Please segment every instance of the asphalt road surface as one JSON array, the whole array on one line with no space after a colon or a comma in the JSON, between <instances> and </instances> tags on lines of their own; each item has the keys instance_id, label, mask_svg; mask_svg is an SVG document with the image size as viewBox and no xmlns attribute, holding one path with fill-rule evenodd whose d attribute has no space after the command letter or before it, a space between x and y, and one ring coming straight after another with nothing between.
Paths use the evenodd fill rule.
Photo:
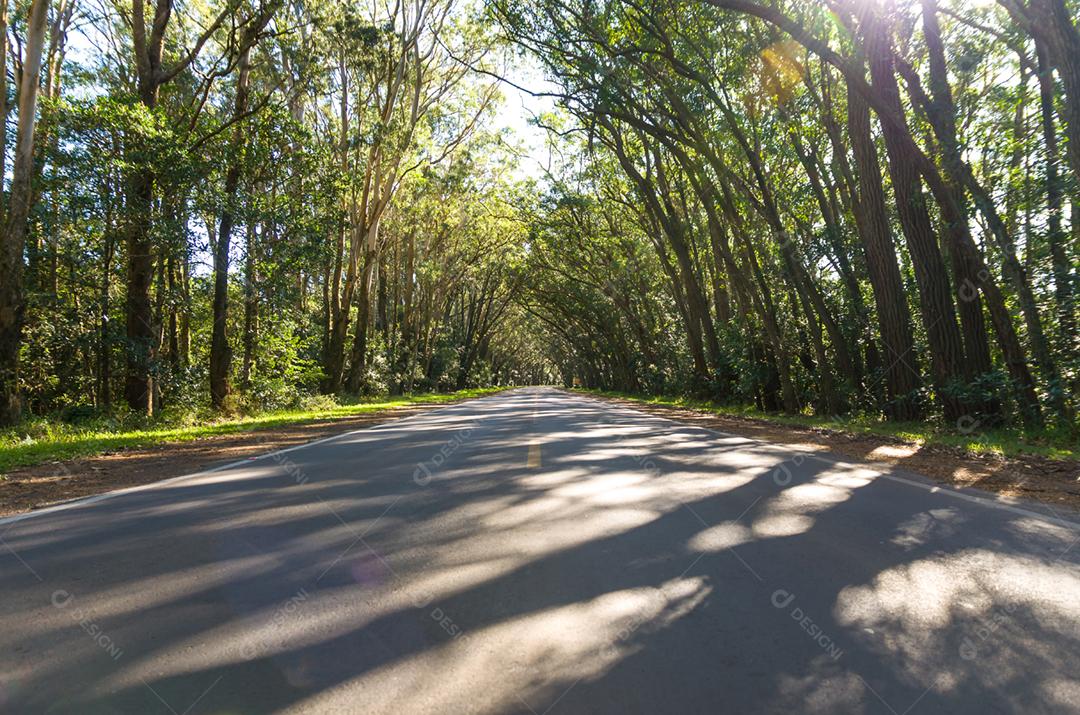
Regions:
<instances>
[{"instance_id":1,"label":"asphalt road surface","mask_svg":"<svg viewBox=\"0 0 1080 715\"><path fill-rule=\"evenodd\" d=\"M237 715L248 713L568 713L892 713L1080 713L1080 529L1069 514L1047 515L933 487L915 477L876 471L685 425L555 390L527 389L456 405L219 469L0 524L0 711L18 713Z\"/></svg>"}]
</instances>

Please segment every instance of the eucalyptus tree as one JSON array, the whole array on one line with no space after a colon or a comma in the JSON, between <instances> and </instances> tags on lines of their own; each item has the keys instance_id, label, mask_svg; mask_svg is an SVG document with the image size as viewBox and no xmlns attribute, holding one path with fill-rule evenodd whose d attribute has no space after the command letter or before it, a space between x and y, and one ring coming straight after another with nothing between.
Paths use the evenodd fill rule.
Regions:
<instances>
[{"instance_id":1,"label":"eucalyptus tree","mask_svg":"<svg viewBox=\"0 0 1080 715\"><path fill-rule=\"evenodd\" d=\"M20 416L22 409L19 387L19 352L21 347L25 305L23 290L23 266L29 218L33 201L32 179L35 172L35 133L37 122L39 81L50 0L33 0L26 16L17 52L13 52L17 64L15 76L18 80L15 97L18 108L10 190L1 215L3 233L0 237L0 425L11 424ZM0 177L3 177L7 115L7 75L5 70L0 76L0 94L4 95L0 108L0 126L6 127L0 135ZM9 16L8 1L2 0L0 11L0 28L3 32L0 51L5 63L8 54Z\"/></svg>"},{"instance_id":2,"label":"eucalyptus tree","mask_svg":"<svg viewBox=\"0 0 1080 715\"><path fill-rule=\"evenodd\" d=\"M971 236L958 187L968 191L991 227L991 234L1007 251L1010 240L987 192L950 145L949 123L941 119L948 109L947 86L938 56L931 63L932 82L937 96L930 123L939 140L946 144L944 167L939 168L914 138L900 100L897 74L906 68L892 41L899 13L893 5L834 2L829 9L852 21L853 36L867 57L872 81L868 83L858 65L830 46L828 37L815 35L804 23L782 8L741 0L707 0L710 5L754 16L785 32L843 74L851 90L869 103L879 117L887 148L900 221L915 265L936 386L951 418L966 406L958 399L956 381L970 381L972 377L950 300L941 289L949 283L924 203L922 181L936 201L944 219L944 230L957 262L959 300L971 301L978 292L986 301L1005 364L1012 379L1017 399L1027 423L1037 424L1042 420L1025 348L1020 342L1003 294ZM1027 319L1031 346L1060 418L1067 423L1070 411L1058 384L1056 365L1048 350L1033 307L1029 304ZM930 47L934 48L936 15L932 3L923 13L933 16L927 24ZM978 325L968 325L968 353L980 339ZM1023 296L1023 277L1015 272L1015 265L1008 261L1010 278ZM979 315L970 310L965 314L977 324Z\"/></svg>"},{"instance_id":3,"label":"eucalyptus tree","mask_svg":"<svg viewBox=\"0 0 1080 715\"><path fill-rule=\"evenodd\" d=\"M692 276L674 288L696 374L712 380L718 363L708 329L725 312L722 300L701 301L705 282L744 301L742 315L756 314L764 333L766 362L775 367L784 409L801 411L808 397L822 413L837 411L849 400L873 405L879 381L887 387L877 407L896 420L921 416L924 392L932 396L947 418L1001 419L1006 395L1027 425L1040 425L1044 401L1065 426L1073 419L1060 366L1070 355L1055 355L1033 275L1052 275L1060 324L1073 325L1067 248L1062 243L1060 184L1048 181L1050 272L1030 263L1036 236L1017 237L1017 228L1002 216L987 152L967 150L981 122L1004 116L970 101L973 63L999 77L1011 67L1009 57L950 45L957 27L974 28L1008 44L1022 59L1042 51L1068 94L1061 48L1069 47L1076 27L1058 0L1007 5L1014 20L1027 28L1038 13L1063 20L1028 49L1015 40L1004 12L976 18L965 7L943 7L937 2L753 2L748 0L563 2L488 3L511 41L539 58L561 88L558 99L590 137L589 147L616 156L645 212L643 226L653 225L677 259L678 273ZM1055 123L1043 116L1048 154L1056 148ZM1053 110L1054 84L1043 81L1045 116ZM925 383L918 357L924 344L929 358ZM866 283L873 294L873 311L862 297ZM1019 245L1028 247L1027 264L1020 260ZM1011 306L1018 305L1022 328L1017 325Z\"/></svg>"},{"instance_id":4,"label":"eucalyptus tree","mask_svg":"<svg viewBox=\"0 0 1080 715\"><path fill-rule=\"evenodd\" d=\"M339 62L341 165L350 177L343 200L341 230L334 265L330 322L324 362L324 389L332 393L341 387L346 363L346 345L354 301L358 314L352 347L351 386L356 387L364 370L372 287L379 252L385 247L379 229L404 176L424 165L444 159L473 129L493 96L494 88L482 91L472 111L446 137L426 133L440 105L453 102L452 94L465 88L469 61L485 51L482 37L468 31L467 21L455 14L455 3L451 0L415 3L401 2L388 6L374 2L351 22L362 21L376 33L361 57Z\"/></svg>"},{"instance_id":5,"label":"eucalyptus tree","mask_svg":"<svg viewBox=\"0 0 1080 715\"><path fill-rule=\"evenodd\" d=\"M232 136L227 147L227 167L224 173L222 205L213 248L214 280L212 339L209 360L209 379L212 406L222 408L229 391L229 376L232 352L227 339L229 257L232 231L238 208L236 204L239 186L245 167L244 146L247 141L244 121L255 111L251 101L252 52L277 11L284 4L282 0L269 0L252 11L252 15L239 20L243 28L236 41L235 58L230 57L227 66L235 67L236 76L232 112L226 123L233 125ZM278 88L272 84L265 92L272 93Z\"/></svg>"},{"instance_id":6,"label":"eucalyptus tree","mask_svg":"<svg viewBox=\"0 0 1080 715\"><path fill-rule=\"evenodd\" d=\"M222 77L221 65L230 66L245 50L243 43L255 43L259 31L249 32L246 26L266 23L276 3L272 0L260 4L260 11L238 16L243 0L227 0L221 7L211 10L208 20L197 33L189 31L190 43L173 58L166 53L166 36L171 32L188 30L184 23L176 22L174 0L157 0L151 9L141 0L132 0L129 6L117 2L116 11L130 29L131 67L137 101L153 116L159 106L162 89L173 83L196 62L214 35L225 34L229 37L217 43L215 57L202 60L213 69L198 76L191 97L206 97L215 81ZM143 161L133 161L131 170L125 178L125 220L124 235L127 265L126 330L126 373L125 396L131 410L148 414L153 411L153 370L157 345L151 290L155 272L155 250L153 234L155 192L164 188L157 185L154 167ZM197 101L185 112L162 118L183 141L201 114L203 104Z\"/></svg>"}]
</instances>

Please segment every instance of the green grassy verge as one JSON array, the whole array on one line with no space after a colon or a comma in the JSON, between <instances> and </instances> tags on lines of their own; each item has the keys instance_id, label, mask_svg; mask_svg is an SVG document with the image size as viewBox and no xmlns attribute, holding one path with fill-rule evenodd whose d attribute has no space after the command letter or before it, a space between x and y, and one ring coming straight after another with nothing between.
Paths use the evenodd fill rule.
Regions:
<instances>
[{"instance_id":1,"label":"green grassy verge","mask_svg":"<svg viewBox=\"0 0 1080 715\"><path fill-rule=\"evenodd\" d=\"M499 392L503 388L480 388L448 393L434 393L388 398L377 398L346 405L326 404L310 409L286 410L241 417L223 417L188 425L156 425L138 429L124 428L81 427L47 419L35 419L17 427L0 431L0 475L12 469L53 461L72 459L127 448L146 447L166 443L186 442L212 436L251 432L289 425L344 418L371 412L416 404L437 404Z\"/></svg>"},{"instance_id":2,"label":"green grassy verge","mask_svg":"<svg viewBox=\"0 0 1080 715\"><path fill-rule=\"evenodd\" d=\"M982 429L976 425L967 433L934 423L894 423L866 416L853 415L835 418L817 417L810 415L789 416L764 413L752 407L727 405L681 397L645 396L627 393L575 388L578 392L626 399L647 404L689 408L723 416L758 420L780 425L809 428L825 428L841 432L873 435L898 439L917 445L936 445L960 448L974 454L988 454L1011 457L1026 455L1033 455L1060 460L1080 459L1080 446L1074 437L1066 433L1052 430L1029 432L1014 428Z\"/></svg>"}]
</instances>

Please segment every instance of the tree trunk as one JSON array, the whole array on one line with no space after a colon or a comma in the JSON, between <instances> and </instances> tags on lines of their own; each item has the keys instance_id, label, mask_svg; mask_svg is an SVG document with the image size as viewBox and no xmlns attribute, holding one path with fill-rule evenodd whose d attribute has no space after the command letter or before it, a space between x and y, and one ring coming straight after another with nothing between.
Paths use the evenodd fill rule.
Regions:
<instances>
[{"instance_id":1,"label":"tree trunk","mask_svg":"<svg viewBox=\"0 0 1080 715\"><path fill-rule=\"evenodd\" d=\"M97 396L99 408L108 409L112 402L111 382L112 376L112 338L109 318L111 298L111 281L112 263L115 250L115 234L114 209L115 201L112 190L114 185L111 174L106 179L104 188L108 197L104 224L102 273L100 278L99 297L99 307L98 384Z\"/></svg>"},{"instance_id":2,"label":"tree trunk","mask_svg":"<svg viewBox=\"0 0 1080 715\"><path fill-rule=\"evenodd\" d=\"M1064 92L1062 107L1062 120L1066 136L1067 157L1075 177L1080 178L1080 35L1074 22L1074 18L1063 0L1029 0L1026 6L1017 0L1000 0L1012 16L1034 38L1037 48L1044 53L1049 65L1057 70Z\"/></svg>"},{"instance_id":3,"label":"tree trunk","mask_svg":"<svg viewBox=\"0 0 1080 715\"><path fill-rule=\"evenodd\" d=\"M236 124L230 149L230 162L226 172L224 186L223 205L214 256L214 269L213 322L209 369L211 400L214 409L223 409L226 398L230 391L229 376L232 354L227 335L229 250L232 230L235 221L236 201L243 164L243 129L241 120L247 111L249 91L250 65L250 48L243 50L239 60L237 86L232 119Z\"/></svg>"},{"instance_id":4,"label":"tree trunk","mask_svg":"<svg viewBox=\"0 0 1080 715\"><path fill-rule=\"evenodd\" d=\"M885 347L884 364L887 403L884 411L888 418L899 421L911 421L920 419L922 412L918 391L921 383L911 324L902 279L890 229L877 153L872 139L869 106L859 94L848 88L848 128L857 169L859 194L852 206L863 248L875 304L882 343Z\"/></svg>"},{"instance_id":5,"label":"tree trunk","mask_svg":"<svg viewBox=\"0 0 1080 715\"><path fill-rule=\"evenodd\" d=\"M255 356L259 326L259 296L257 284L256 266L257 234L254 223L248 221L244 279L243 358L241 373L241 382L244 390L251 389L251 377ZM264 228L264 235L268 229Z\"/></svg>"},{"instance_id":6,"label":"tree trunk","mask_svg":"<svg viewBox=\"0 0 1080 715\"><path fill-rule=\"evenodd\" d=\"M0 425L14 424L21 416L22 404L19 392L19 352L21 344L25 305L22 285L23 257L28 231L28 220L32 205L32 182L38 87L49 0L34 0L29 10L20 86L18 90L19 110L10 196L0 243ZM6 93L6 77L0 84Z\"/></svg>"},{"instance_id":7,"label":"tree trunk","mask_svg":"<svg viewBox=\"0 0 1080 715\"><path fill-rule=\"evenodd\" d=\"M125 239L127 255L126 335L127 339L126 362L125 397L130 408L138 414L151 415L153 345L152 308L150 293L154 264L153 245L149 235L150 213L153 200L153 174L148 170L137 168L129 178L125 204L127 208Z\"/></svg>"},{"instance_id":8,"label":"tree trunk","mask_svg":"<svg viewBox=\"0 0 1080 715\"><path fill-rule=\"evenodd\" d=\"M919 165L907 150L902 128L884 120L881 124L889 160L889 170L901 224L911 257L919 292L921 312L930 348L932 373L938 400L948 420L955 420L966 414L966 405L957 396L955 390L965 384L969 375L963 352L963 342L956 316L949 279L925 202ZM866 22L867 48L874 88L897 116L903 117L899 91L893 65L893 54L888 31L881 17L873 17Z\"/></svg>"},{"instance_id":9,"label":"tree trunk","mask_svg":"<svg viewBox=\"0 0 1080 715\"><path fill-rule=\"evenodd\" d=\"M179 274L179 283L181 294L181 308L179 318L179 365L185 368L190 365L191 329L192 306L191 302L189 258L187 252L186 246L182 246L179 263L177 267Z\"/></svg>"},{"instance_id":10,"label":"tree trunk","mask_svg":"<svg viewBox=\"0 0 1080 715\"><path fill-rule=\"evenodd\" d=\"M175 373L181 368L180 357L180 341L178 312L175 299L178 289L176 278L176 261L174 255L170 255L167 260L165 269L168 295L170 296L167 325L167 340L168 360L171 370Z\"/></svg>"},{"instance_id":11,"label":"tree trunk","mask_svg":"<svg viewBox=\"0 0 1080 715\"><path fill-rule=\"evenodd\" d=\"M359 393L362 387L366 368L367 346L371 307L371 296L378 260L377 254L365 250L363 260L362 277L357 298L357 319L351 353L350 366L346 387L351 393Z\"/></svg>"},{"instance_id":12,"label":"tree trunk","mask_svg":"<svg viewBox=\"0 0 1080 715\"><path fill-rule=\"evenodd\" d=\"M1047 242L1050 250L1055 290L1055 299L1058 317L1058 332L1061 355L1070 355L1073 341L1077 333L1072 267L1066 250L1067 236L1063 228L1063 188L1059 170L1059 156L1057 132L1054 119L1055 113L1054 103L1055 89L1052 69L1043 50L1038 52L1038 70L1037 75L1040 91L1041 124L1046 154L1045 172L1047 217Z\"/></svg>"}]
</instances>

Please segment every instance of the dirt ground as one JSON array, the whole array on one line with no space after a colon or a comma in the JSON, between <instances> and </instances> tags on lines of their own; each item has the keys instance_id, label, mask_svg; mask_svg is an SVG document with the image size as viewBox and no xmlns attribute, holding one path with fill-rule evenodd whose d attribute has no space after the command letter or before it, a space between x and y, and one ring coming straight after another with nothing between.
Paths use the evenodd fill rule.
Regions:
<instances>
[{"instance_id":1,"label":"dirt ground","mask_svg":"<svg viewBox=\"0 0 1080 715\"><path fill-rule=\"evenodd\" d=\"M24 512L107 491L160 481L275 450L285 448L445 406L453 401L391 408L343 418L271 428L246 433L214 436L187 442L162 444L147 448L125 450L64 462L52 462L8 472L0 484L0 516Z\"/></svg>"},{"instance_id":2,"label":"dirt ground","mask_svg":"<svg viewBox=\"0 0 1080 715\"><path fill-rule=\"evenodd\" d=\"M756 419L722 416L686 408L645 404L616 398L598 397L621 405L683 422L756 439L824 452L862 462L894 465L950 486L975 488L1006 497L1017 497L1074 510L1069 516L1075 518L1080 514L1080 478L1080 461L1051 459L1036 456L1004 457L971 454L962 449L942 446L923 446L888 437L847 433L830 429L793 427Z\"/></svg>"}]
</instances>

